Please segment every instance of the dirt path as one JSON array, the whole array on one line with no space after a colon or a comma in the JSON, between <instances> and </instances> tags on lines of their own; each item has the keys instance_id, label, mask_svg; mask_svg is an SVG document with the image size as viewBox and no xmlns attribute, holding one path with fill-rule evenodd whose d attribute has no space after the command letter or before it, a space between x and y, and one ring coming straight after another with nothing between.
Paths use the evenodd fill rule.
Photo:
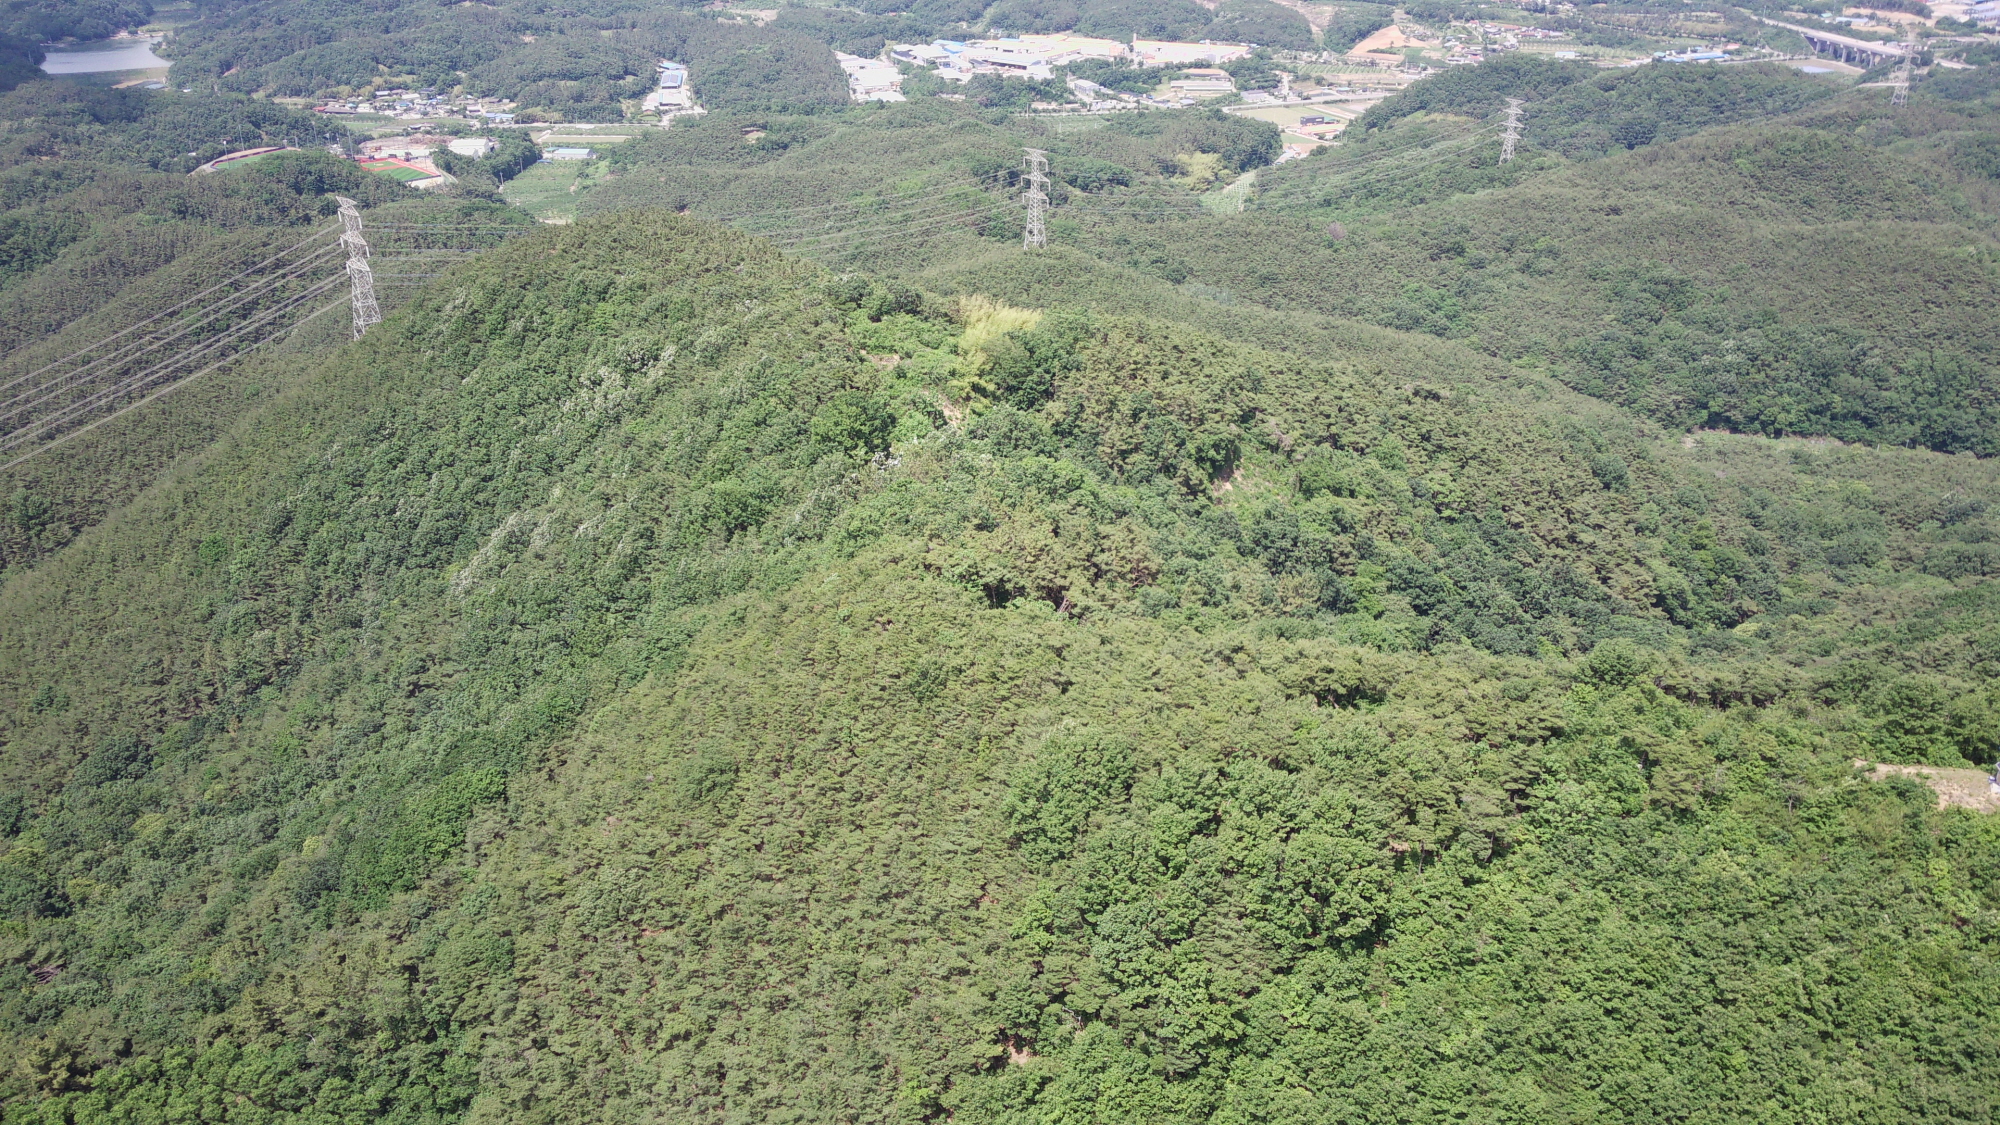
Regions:
<instances>
[{"instance_id":1,"label":"dirt path","mask_svg":"<svg viewBox=\"0 0 2000 1125\"><path fill-rule=\"evenodd\" d=\"M1310 4L1297 0L1276 0L1279 4L1299 12L1307 21L1315 35L1320 35L1331 21L1334 11L1332 6L1324 4Z\"/></svg>"},{"instance_id":2,"label":"dirt path","mask_svg":"<svg viewBox=\"0 0 2000 1125\"><path fill-rule=\"evenodd\" d=\"M2000 787L1992 786L1988 774L1980 770L1908 765L1874 764L1855 759L1856 769L1870 769L1869 778L1878 782L1894 775L1909 776L1925 783L1938 793L1938 808L1957 806L1988 813L2000 812Z\"/></svg>"}]
</instances>

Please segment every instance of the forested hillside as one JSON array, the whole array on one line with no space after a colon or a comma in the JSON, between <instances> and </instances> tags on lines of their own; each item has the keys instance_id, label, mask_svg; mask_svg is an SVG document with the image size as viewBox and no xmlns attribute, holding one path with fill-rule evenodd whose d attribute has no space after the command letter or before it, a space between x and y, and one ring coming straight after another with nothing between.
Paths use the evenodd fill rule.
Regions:
<instances>
[{"instance_id":1,"label":"forested hillside","mask_svg":"<svg viewBox=\"0 0 2000 1125\"><path fill-rule=\"evenodd\" d=\"M1881 88L1764 65L1599 67L1511 52L1410 85L1314 155L1286 161L1278 126L1218 107L1055 117L1023 112L1058 84L982 77L944 97L854 107L831 53L941 34L1064 29L1342 49L1391 20L1382 5L1035 0L731 11L618 0L352 5L224 0L185 12L168 93L29 79L0 99L0 1125L591 1125L640 1121L1386 1125L1428 1121L1992 1125L2000 1103L2000 800L1983 775L2000 755L2000 252L1999 68L1922 71L1902 108ZM516 131L499 157L439 156L459 183L421 194L346 160L359 136L270 98L429 84L512 98L542 120L619 119L664 56L685 62L707 112L535 171L551 212L495 190L538 152ZM128 339L220 343L303 290L315 314L57 447L27 442L37 411L90 400ZM1591 44L1701 27L1763 35L1750 16L1648 1L1532 15ZM333 196L357 199L387 318L352 340ZM54 1L4 12L0 34L80 35L148 9ZM1024 251L1024 147L1049 158L1048 247ZM186 304L275 263L293 272L213 316ZM1417 20L1490 19L1479 4L1422 0ZM216 155L263 144L293 150L190 176ZM1507 99L1525 102L1516 159L1499 160Z\"/></svg>"},{"instance_id":2,"label":"forested hillside","mask_svg":"<svg viewBox=\"0 0 2000 1125\"><path fill-rule=\"evenodd\" d=\"M798 7L774 9L769 24L720 19L693 0L670 3L601 0L558 7L524 0L439 5L402 0L368 6L300 5L294 0L240 0L203 5L200 20L178 30L169 45L175 83L251 93L309 96L363 88L383 77L513 99L553 120L620 120L622 99L639 99L651 86L654 60L670 56L689 66L702 102L712 108L828 112L847 104L845 80L826 51L829 46L874 56L889 41L923 41L983 27L996 33L1068 30L1120 39L1141 36L1257 43L1272 48L1311 50L1318 46L1311 26L1300 12L1268 0L1226 0L1212 7L1189 0L1086 0L1080 4L1024 0L932 0L910 5L871 2L844 8Z\"/></svg>"},{"instance_id":3,"label":"forested hillside","mask_svg":"<svg viewBox=\"0 0 2000 1125\"><path fill-rule=\"evenodd\" d=\"M471 193L449 198L423 198L322 148L347 139L344 128L312 115L226 94L173 95L39 79L0 95L0 395L0 418L12 438L36 403L97 390L89 381L73 379L65 360L90 346L173 316L191 296L211 292L320 230L334 210L332 192L358 199L376 223L449 225L455 244L476 244L465 225L524 226L528 218ZM227 370L160 405L161 418L132 419L80 437L77 443L0 472L0 567L16 567L55 549L132 495L175 458L207 445L266 388ZM218 175L189 176L187 172L228 151L265 146L299 146ZM195 341L223 336L264 310L254 302L184 332ZM340 338L296 333L284 345L305 353ZM0 461L12 461L24 451L8 441ZM384 297L393 306L402 295L386 285Z\"/></svg>"},{"instance_id":4,"label":"forested hillside","mask_svg":"<svg viewBox=\"0 0 2000 1125\"><path fill-rule=\"evenodd\" d=\"M1995 119L1989 94L1947 97L1923 86L1913 107L1892 115L1879 91L1840 92L1809 77L1773 69L1652 67L1584 80L1551 62L1475 84L1487 66L1444 74L1380 104L1342 146L1275 169L1276 129L1217 111L1114 117L1084 129L982 112L974 103L916 103L831 118L719 115L619 149L612 177L577 197L585 215L659 204L725 217L825 261L933 283L1019 239L1020 146L1046 148L1055 180L1052 238L1083 253L1064 285L1079 299L1131 307L1189 293L1223 304L1354 319L1453 339L1674 427L1811 435L1987 454L1996 447L1994 224L2000 195L1984 145ZM1502 166L1493 108L1508 91L1530 95L1522 157ZM1247 209L1201 205L1240 177Z\"/></svg>"},{"instance_id":5,"label":"forested hillside","mask_svg":"<svg viewBox=\"0 0 2000 1125\"><path fill-rule=\"evenodd\" d=\"M1342 191L1337 170L1321 186L1316 168L1270 180L1265 211L1221 224L1198 221L1123 231L1127 260L1162 263L1178 275L1283 308L1307 308L1470 341L1497 355L1555 371L1574 387L1626 404L1669 425L1824 435L1993 453L1995 260L1989 222L1936 170L1830 131L1760 127L1720 131L1618 160L1547 171L1513 187L1369 214ZM1328 221L1342 223L1341 238L1326 235Z\"/></svg>"},{"instance_id":6,"label":"forested hillside","mask_svg":"<svg viewBox=\"0 0 2000 1125\"><path fill-rule=\"evenodd\" d=\"M207 455L3 590L6 813L8 1120L484 1119L1390 1120L1474 1109L1499 1118L1984 1120L1995 1084L1993 820L1937 807L1921 784L1857 781L1850 758L1970 763L1995 739L1986 511L1999 486L1983 460L1747 438L1687 444L1463 350L1382 336L1349 358L1291 358L1162 323L923 292L819 271L700 221L637 212L547 232L467 266L239 422Z\"/></svg>"}]
</instances>

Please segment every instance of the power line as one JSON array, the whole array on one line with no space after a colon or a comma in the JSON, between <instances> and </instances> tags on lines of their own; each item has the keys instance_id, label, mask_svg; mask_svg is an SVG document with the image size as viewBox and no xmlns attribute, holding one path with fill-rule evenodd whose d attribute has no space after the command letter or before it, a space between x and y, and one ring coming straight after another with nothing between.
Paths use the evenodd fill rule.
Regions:
<instances>
[{"instance_id":1,"label":"power line","mask_svg":"<svg viewBox=\"0 0 2000 1125\"><path fill-rule=\"evenodd\" d=\"M16 446L25 439L49 431L84 412L124 394L141 389L162 373L189 360L196 360L219 349L233 339L336 286L341 279L337 275L315 285L212 341L59 410L0 438L0 450ZM218 360L197 374L205 373L267 341L267 336Z\"/></svg>"},{"instance_id":2,"label":"power line","mask_svg":"<svg viewBox=\"0 0 2000 1125\"><path fill-rule=\"evenodd\" d=\"M875 201L864 199L786 208L763 208L735 213L702 213L691 207L687 213L696 217L731 223L747 219L773 216L799 216L829 212L868 209ZM985 191L998 186L1014 173L1010 170L1003 170L979 177L951 180L908 193L886 198L899 202L912 202L935 198L939 193L961 189Z\"/></svg>"},{"instance_id":3,"label":"power line","mask_svg":"<svg viewBox=\"0 0 2000 1125\"><path fill-rule=\"evenodd\" d=\"M958 226L963 226L972 221L982 220L1012 209L1012 203L1000 203L972 211L956 212L913 225L899 222L870 227L832 231L821 234L803 234L784 240L782 244L788 249L819 246L845 239L891 232L906 236Z\"/></svg>"},{"instance_id":4,"label":"power line","mask_svg":"<svg viewBox=\"0 0 2000 1125\"><path fill-rule=\"evenodd\" d=\"M849 216L850 220L870 224L879 224L869 229L882 229L881 225L885 219L889 226L927 219L934 216L963 213L973 199L935 201L899 211ZM832 220L816 225L802 226L790 231L781 229L743 230L744 233L775 240L781 240L821 232L836 232L855 227L839 227ZM1006 206L1006 204L985 200L985 207Z\"/></svg>"},{"instance_id":5,"label":"power line","mask_svg":"<svg viewBox=\"0 0 2000 1125\"><path fill-rule=\"evenodd\" d=\"M1519 138L1523 100L1519 98L1507 98L1507 119L1500 158L1500 164L1508 163L1514 158L1516 145Z\"/></svg>"},{"instance_id":6,"label":"power line","mask_svg":"<svg viewBox=\"0 0 2000 1125\"><path fill-rule=\"evenodd\" d=\"M885 213L880 203L898 204L934 202L940 194L964 189L986 191L1014 173L1010 170L1003 170L981 177L953 180L895 197L846 201L793 207L763 208L734 212L707 212L699 210L701 203L690 205L684 213L692 217L730 224L756 219L798 219L806 216L844 212L864 212ZM627 210L637 206L671 202L671 196L650 195L627 201L629 205L614 209Z\"/></svg>"},{"instance_id":7,"label":"power line","mask_svg":"<svg viewBox=\"0 0 2000 1125\"><path fill-rule=\"evenodd\" d=\"M0 385L1 392L25 380L33 378L60 364L68 362L166 317L175 315L191 304L275 262L295 250L331 233L338 228L330 226L319 230L270 257L185 299L178 304L126 327L84 348L46 364Z\"/></svg>"},{"instance_id":8,"label":"power line","mask_svg":"<svg viewBox=\"0 0 2000 1125\"><path fill-rule=\"evenodd\" d=\"M0 422L33 408L88 380L101 370L137 359L213 323L223 314L269 292L285 282L297 279L313 266L337 253L337 247L328 247L297 263L283 273L261 279L245 289L232 294L190 319L179 322L179 330L166 335L140 339L71 370L1 403L0 407L13 407L0 413Z\"/></svg>"},{"instance_id":9,"label":"power line","mask_svg":"<svg viewBox=\"0 0 2000 1125\"><path fill-rule=\"evenodd\" d=\"M97 419L53 439L41 446L0 465L0 471L8 470L36 456L51 451L91 430L161 398L220 367L243 354L239 352L188 375L102 418ZM294 330L340 305L340 301L336 300L309 314L292 326ZM322 292L339 283L337 278L322 283L317 291ZM251 345L253 349L268 340Z\"/></svg>"}]
</instances>

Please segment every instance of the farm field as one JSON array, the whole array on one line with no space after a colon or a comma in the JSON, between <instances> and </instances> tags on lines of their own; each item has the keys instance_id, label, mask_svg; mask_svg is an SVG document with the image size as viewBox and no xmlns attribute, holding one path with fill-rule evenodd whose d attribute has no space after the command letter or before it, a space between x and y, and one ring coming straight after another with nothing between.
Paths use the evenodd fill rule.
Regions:
<instances>
[{"instance_id":1,"label":"farm field","mask_svg":"<svg viewBox=\"0 0 2000 1125\"><path fill-rule=\"evenodd\" d=\"M603 161L555 161L543 159L508 181L502 190L502 198L544 222L570 222L577 216L577 194L609 177L609 173Z\"/></svg>"}]
</instances>

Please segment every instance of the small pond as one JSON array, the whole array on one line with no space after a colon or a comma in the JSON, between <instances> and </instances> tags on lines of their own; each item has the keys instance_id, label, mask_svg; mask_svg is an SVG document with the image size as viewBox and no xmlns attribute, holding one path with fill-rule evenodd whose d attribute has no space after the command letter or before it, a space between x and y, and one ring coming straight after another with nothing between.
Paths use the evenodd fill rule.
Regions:
<instances>
[{"instance_id":1,"label":"small pond","mask_svg":"<svg viewBox=\"0 0 2000 1125\"><path fill-rule=\"evenodd\" d=\"M46 57L41 69L52 75L63 75L126 71L167 67L170 63L152 52L160 40L147 38L126 38L96 41L69 46L44 48Z\"/></svg>"}]
</instances>

